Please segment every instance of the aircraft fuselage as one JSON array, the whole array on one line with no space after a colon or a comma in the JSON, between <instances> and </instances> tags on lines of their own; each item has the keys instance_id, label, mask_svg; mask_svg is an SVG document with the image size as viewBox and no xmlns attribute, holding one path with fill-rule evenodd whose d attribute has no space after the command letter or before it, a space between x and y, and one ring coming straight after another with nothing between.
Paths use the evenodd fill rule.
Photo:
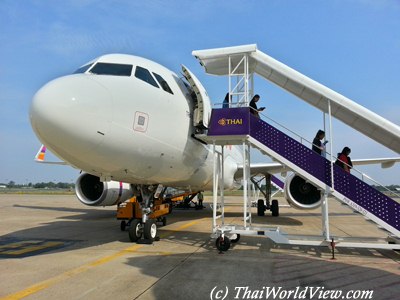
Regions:
<instances>
[{"instance_id":1,"label":"aircraft fuselage","mask_svg":"<svg viewBox=\"0 0 400 300\"><path fill-rule=\"evenodd\" d=\"M210 188L212 183L213 156L210 147L199 142L191 137L195 130L193 123L193 114L196 104L191 88L174 73L162 66L149 60L135 56L114 54L103 56L87 64L74 74L58 78L46 84L35 94L30 111L32 127L39 138L53 153L75 167L105 180L121 181L134 184L162 184L167 186L196 189ZM227 150L226 168L227 178L225 183L228 188L233 185L233 175L241 158L240 152L234 147Z\"/></svg>"}]
</instances>

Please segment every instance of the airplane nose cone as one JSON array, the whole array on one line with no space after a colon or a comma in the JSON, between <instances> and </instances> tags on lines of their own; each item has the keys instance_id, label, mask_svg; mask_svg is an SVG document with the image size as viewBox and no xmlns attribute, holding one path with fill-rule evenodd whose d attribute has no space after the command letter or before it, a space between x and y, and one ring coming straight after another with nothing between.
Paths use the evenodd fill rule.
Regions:
<instances>
[{"instance_id":1,"label":"airplane nose cone","mask_svg":"<svg viewBox=\"0 0 400 300\"><path fill-rule=\"evenodd\" d=\"M41 141L62 157L66 154L70 156L71 154L76 153L82 154L90 151L101 143L108 131L110 121L112 97L107 89L95 81L82 75L72 75L59 78L48 83L44 86L34 95L30 110L30 118L33 129Z\"/></svg>"}]
</instances>

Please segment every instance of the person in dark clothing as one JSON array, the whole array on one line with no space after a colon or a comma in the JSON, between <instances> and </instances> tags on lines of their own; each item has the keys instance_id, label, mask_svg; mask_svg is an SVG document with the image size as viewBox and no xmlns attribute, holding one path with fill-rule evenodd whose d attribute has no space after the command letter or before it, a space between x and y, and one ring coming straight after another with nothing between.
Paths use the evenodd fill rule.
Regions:
<instances>
[{"instance_id":1,"label":"person in dark clothing","mask_svg":"<svg viewBox=\"0 0 400 300\"><path fill-rule=\"evenodd\" d=\"M202 209L206 207L203 206L203 204L204 197L201 191L197 194L198 203L197 206L198 209Z\"/></svg>"},{"instance_id":2,"label":"person in dark clothing","mask_svg":"<svg viewBox=\"0 0 400 300\"><path fill-rule=\"evenodd\" d=\"M264 110L266 108L264 107L258 108L256 102L258 102L260 98L260 97L257 93L251 100L249 105L251 109L250 108L250 112L254 115L259 118L259 112Z\"/></svg>"},{"instance_id":3,"label":"person in dark clothing","mask_svg":"<svg viewBox=\"0 0 400 300\"><path fill-rule=\"evenodd\" d=\"M346 172L350 173L350 169L353 167L351 159L349 156L350 152L351 154L351 150L348 146L344 147L341 153L338 153L338 157L335 163L337 165L344 169Z\"/></svg>"},{"instance_id":4,"label":"person in dark clothing","mask_svg":"<svg viewBox=\"0 0 400 300\"><path fill-rule=\"evenodd\" d=\"M321 142L325 137L325 133L323 130L319 130L316 135L313 141L312 148L312 150L321 155L323 153L321 152L325 150L325 145L327 142L327 141L323 143Z\"/></svg>"},{"instance_id":5,"label":"person in dark clothing","mask_svg":"<svg viewBox=\"0 0 400 300\"><path fill-rule=\"evenodd\" d=\"M224 99L222 108L229 108L229 101L230 103L229 98L229 92L228 92L225 97L225 99ZM231 98L232 100L232 95Z\"/></svg>"}]
</instances>

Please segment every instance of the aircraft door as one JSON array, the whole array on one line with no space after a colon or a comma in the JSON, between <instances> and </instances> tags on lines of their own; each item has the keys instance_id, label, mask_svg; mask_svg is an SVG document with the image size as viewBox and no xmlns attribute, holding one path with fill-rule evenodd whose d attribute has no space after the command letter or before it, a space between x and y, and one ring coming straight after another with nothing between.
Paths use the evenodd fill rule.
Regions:
<instances>
[{"instance_id":1,"label":"aircraft door","mask_svg":"<svg viewBox=\"0 0 400 300\"><path fill-rule=\"evenodd\" d=\"M182 65L182 70L187 81L188 81L196 95L197 99L197 104L196 102L193 117L194 127L203 127L203 129L208 128L211 112L211 103L208 95L205 89L201 83L193 73L189 69Z\"/></svg>"}]
</instances>

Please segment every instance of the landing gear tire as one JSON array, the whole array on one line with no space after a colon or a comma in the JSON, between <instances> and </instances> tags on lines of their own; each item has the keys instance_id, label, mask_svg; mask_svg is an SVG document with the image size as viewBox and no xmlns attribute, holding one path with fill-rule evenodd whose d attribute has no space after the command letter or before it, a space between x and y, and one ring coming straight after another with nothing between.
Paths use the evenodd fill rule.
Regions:
<instances>
[{"instance_id":1,"label":"landing gear tire","mask_svg":"<svg viewBox=\"0 0 400 300\"><path fill-rule=\"evenodd\" d=\"M265 214L265 206L264 201L263 199L259 199L257 202L257 215L260 216L264 216Z\"/></svg>"},{"instance_id":2,"label":"landing gear tire","mask_svg":"<svg viewBox=\"0 0 400 300\"><path fill-rule=\"evenodd\" d=\"M236 238L234 239L230 239L230 242L233 243L237 243L240 239L240 234L236 234Z\"/></svg>"},{"instance_id":3,"label":"landing gear tire","mask_svg":"<svg viewBox=\"0 0 400 300\"><path fill-rule=\"evenodd\" d=\"M127 224L125 220L124 220L122 221L121 221L120 225L120 229L121 231L125 231L127 226Z\"/></svg>"},{"instance_id":4,"label":"landing gear tire","mask_svg":"<svg viewBox=\"0 0 400 300\"><path fill-rule=\"evenodd\" d=\"M143 231L144 237L144 239L152 241L156 238L157 234L157 227L156 223L153 219L149 219L144 225Z\"/></svg>"},{"instance_id":5,"label":"landing gear tire","mask_svg":"<svg viewBox=\"0 0 400 300\"><path fill-rule=\"evenodd\" d=\"M136 242L141 238L142 234L142 225L140 220L138 219L134 219L131 223L128 230L129 236L131 242Z\"/></svg>"},{"instance_id":6,"label":"landing gear tire","mask_svg":"<svg viewBox=\"0 0 400 300\"><path fill-rule=\"evenodd\" d=\"M231 241L230 243L230 239L226 236L223 237L221 236L216 239L216 246L218 250L222 252L226 252L230 247Z\"/></svg>"},{"instance_id":7,"label":"landing gear tire","mask_svg":"<svg viewBox=\"0 0 400 300\"><path fill-rule=\"evenodd\" d=\"M272 199L271 208L272 216L277 217L279 216L279 205L278 200L274 199L273 201Z\"/></svg>"}]
</instances>

